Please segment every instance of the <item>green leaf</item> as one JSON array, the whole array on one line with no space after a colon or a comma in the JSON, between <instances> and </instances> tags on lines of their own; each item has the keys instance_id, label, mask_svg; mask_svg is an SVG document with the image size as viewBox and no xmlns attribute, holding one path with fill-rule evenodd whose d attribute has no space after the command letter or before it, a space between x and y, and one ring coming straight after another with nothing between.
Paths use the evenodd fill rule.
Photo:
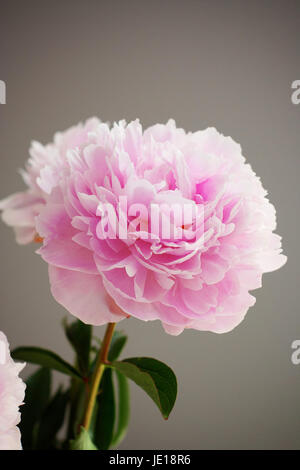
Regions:
<instances>
[{"instance_id":1,"label":"green leaf","mask_svg":"<svg viewBox=\"0 0 300 470\"><path fill-rule=\"evenodd\" d=\"M70 414L70 423L69 436L76 436L78 432L78 429L80 429L80 425L82 422L83 417L86 405L87 396L88 396L86 384L82 382L78 382L76 388L75 395L72 400Z\"/></svg>"},{"instance_id":2,"label":"green leaf","mask_svg":"<svg viewBox=\"0 0 300 470\"><path fill-rule=\"evenodd\" d=\"M64 421L65 413L69 397L67 392L63 392L60 387L48 405L41 418L40 423L38 429L37 441L36 446L37 449L51 449L55 448L55 438L57 433L61 427Z\"/></svg>"},{"instance_id":3,"label":"green leaf","mask_svg":"<svg viewBox=\"0 0 300 470\"><path fill-rule=\"evenodd\" d=\"M99 450L105 450L109 448L112 440L115 420L115 405L114 390L112 378L112 370L109 368L104 371L100 386L100 392L97 398L97 414L95 420L93 439Z\"/></svg>"},{"instance_id":4,"label":"green leaf","mask_svg":"<svg viewBox=\"0 0 300 470\"><path fill-rule=\"evenodd\" d=\"M69 364L61 358L56 354L48 350L36 347L19 347L12 352L13 359L41 365L41 366L56 370L62 373L78 378L82 378L80 374L73 366Z\"/></svg>"},{"instance_id":5,"label":"green leaf","mask_svg":"<svg viewBox=\"0 0 300 470\"><path fill-rule=\"evenodd\" d=\"M153 358L142 357L140 358L130 358L120 362L116 361L110 365L116 369L127 377L134 381L138 385L149 395L159 408L164 418L167 419L175 403L177 394L177 382L176 377L172 370L165 364Z\"/></svg>"},{"instance_id":6,"label":"green leaf","mask_svg":"<svg viewBox=\"0 0 300 470\"><path fill-rule=\"evenodd\" d=\"M47 405L50 396L51 378L51 374L50 369L40 368L26 380L26 387L24 403L21 408L21 420L20 427L22 444L24 449L31 449L35 447L34 436L34 429L42 415Z\"/></svg>"},{"instance_id":7,"label":"green leaf","mask_svg":"<svg viewBox=\"0 0 300 470\"><path fill-rule=\"evenodd\" d=\"M122 333L121 331L115 331L113 335L109 351L108 358L109 361L115 361L119 356L127 341L127 336Z\"/></svg>"},{"instance_id":8,"label":"green leaf","mask_svg":"<svg viewBox=\"0 0 300 470\"><path fill-rule=\"evenodd\" d=\"M90 436L88 432L86 431L84 427L81 427L79 435L74 440L70 441L70 446L71 450L98 450L97 448L92 441Z\"/></svg>"},{"instance_id":9,"label":"green leaf","mask_svg":"<svg viewBox=\"0 0 300 470\"><path fill-rule=\"evenodd\" d=\"M77 362L80 370L82 374L87 375L89 368L89 360L91 344L92 332L92 326L84 323L79 320L77 320L69 324L68 325L66 317L63 322L64 329L67 337L76 354L77 358Z\"/></svg>"},{"instance_id":10,"label":"green leaf","mask_svg":"<svg viewBox=\"0 0 300 470\"><path fill-rule=\"evenodd\" d=\"M118 420L117 427L115 432L111 443L111 447L116 447L122 442L125 437L127 433L129 423L130 413L129 390L128 382L126 377L117 370L115 370L118 386Z\"/></svg>"}]
</instances>

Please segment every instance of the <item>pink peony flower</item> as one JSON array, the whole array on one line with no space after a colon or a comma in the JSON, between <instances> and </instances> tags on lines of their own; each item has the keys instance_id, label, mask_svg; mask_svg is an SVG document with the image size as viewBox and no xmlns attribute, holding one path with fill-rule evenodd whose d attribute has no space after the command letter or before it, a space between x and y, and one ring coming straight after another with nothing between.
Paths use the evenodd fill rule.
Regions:
<instances>
[{"instance_id":1,"label":"pink peony flower","mask_svg":"<svg viewBox=\"0 0 300 470\"><path fill-rule=\"evenodd\" d=\"M24 368L25 364L15 363L10 356L9 345L6 336L0 330L0 450L20 450L21 448L20 432L17 425L20 421L20 417L19 406L23 404L25 389L25 385L19 376L20 371Z\"/></svg>"},{"instance_id":2,"label":"pink peony flower","mask_svg":"<svg viewBox=\"0 0 300 470\"><path fill-rule=\"evenodd\" d=\"M187 328L223 333L231 330L241 322L255 298L248 292L261 286L262 274L280 268L287 259L281 253L281 238L273 232L276 227L275 209L268 200L260 181L242 155L240 146L229 137L225 137L212 128L192 133L176 128L175 122L171 120L165 125L156 125L143 132L139 120L127 124L123 120L111 128L106 124L98 124L80 145L68 150L59 178L54 178L50 165L36 179L43 188L50 190L36 223L36 230L45 241L38 252L49 265L49 274L53 296L74 315L87 323L99 325L112 321L120 321L128 314L145 321L159 319L168 333L177 335ZM185 211L190 207L192 215L187 224L178 213L168 217L168 207L173 204ZM154 214L150 210L156 206L161 223L153 229ZM146 209L147 215L135 212L137 205ZM127 208L121 208L120 199L127 201ZM111 217L107 210L108 205L115 211Z\"/></svg>"},{"instance_id":3,"label":"pink peony flower","mask_svg":"<svg viewBox=\"0 0 300 470\"><path fill-rule=\"evenodd\" d=\"M67 169L66 162L66 154L69 149L78 147L87 140L88 133L101 123L96 117L88 120L85 124L79 124L62 133L55 134L53 143L44 146L38 142L33 141L29 152L30 156L26 166L26 171L21 171L24 180L28 187L27 191L16 193L0 202L0 211L3 211L2 216L3 221L8 225L14 228L16 239L19 244L27 244L31 242L36 238L36 241L40 241L36 234L35 223L35 218L39 213L46 201L53 188L56 187L61 177Z\"/></svg>"}]
</instances>

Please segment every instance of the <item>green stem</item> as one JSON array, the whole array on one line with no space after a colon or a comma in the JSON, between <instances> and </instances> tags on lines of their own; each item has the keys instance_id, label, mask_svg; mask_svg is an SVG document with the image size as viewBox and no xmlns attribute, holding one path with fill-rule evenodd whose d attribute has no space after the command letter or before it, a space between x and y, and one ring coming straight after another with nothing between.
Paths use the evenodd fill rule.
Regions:
<instances>
[{"instance_id":1,"label":"green stem","mask_svg":"<svg viewBox=\"0 0 300 470\"><path fill-rule=\"evenodd\" d=\"M105 369L108 356L109 349L116 323L109 323L106 330L105 334L100 351L98 356L97 361L93 375L89 394L85 413L83 423L83 427L88 431L90 427L91 421L99 387L103 373Z\"/></svg>"}]
</instances>

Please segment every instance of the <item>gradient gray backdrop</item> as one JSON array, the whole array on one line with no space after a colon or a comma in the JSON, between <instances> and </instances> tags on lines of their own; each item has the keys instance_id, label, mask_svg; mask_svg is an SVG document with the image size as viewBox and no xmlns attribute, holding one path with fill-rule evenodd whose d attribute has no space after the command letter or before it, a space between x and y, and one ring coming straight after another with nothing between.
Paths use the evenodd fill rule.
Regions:
<instances>
[{"instance_id":1,"label":"gradient gray backdrop","mask_svg":"<svg viewBox=\"0 0 300 470\"><path fill-rule=\"evenodd\" d=\"M300 448L300 367L291 364L291 341L300 338L299 293L299 129L300 107L291 103L291 82L300 78L300 2L291 0L279 1L172 0L150 1L101 1L89 0L31 1L0 0L0 78L7 83L7 105L0 105L1 198L24 187L16 170L25 163L31 138L47 143L55 132L94 115L108 121L139 118L145 127L172 117L188 131L212 126L241 143L244 154L262 180L278 213L278 231L283 237L284 252L290 257L287 265L279 271L264 276L263 289L256 292L257 302L239 327L225 336L188 330L178 337L167 336L158 322L146 323L131 319L119 325L131 336L125 355L152 355L168 363L176 372L179 384L178 400L169 421L165 422L150 399L132 384L132 419L129 433L121 448L192 449ZM0 224L1 274L1 306L0 329L6 332L12 345L40 345L53 349L71 360L72 356L59 323L66 313L50 295L46 265L34 252L36 246L20 247L15 244L11 230Z\"/></svg>"}]
</instances>

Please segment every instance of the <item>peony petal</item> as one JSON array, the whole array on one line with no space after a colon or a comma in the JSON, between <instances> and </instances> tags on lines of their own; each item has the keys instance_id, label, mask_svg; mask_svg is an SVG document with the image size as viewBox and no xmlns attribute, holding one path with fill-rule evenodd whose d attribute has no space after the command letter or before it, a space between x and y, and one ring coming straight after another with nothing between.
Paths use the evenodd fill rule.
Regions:
<instances>
[{"instance_id":1,"label":"peony petal","mask_svg":"<svg viewBox=\"0 0 300 470\"><path fill-rule=\"evenodd\" d=\"M66 239L64 240L54 240L49 241L37 251L45 261L51 265L62 268L66 268L71 270L80 271L84 273L97 274L98 270L95 263L92 251L89 250L81 246L77 243L71 240Z\"/></svg>"},{"instance_id":2,"label":"peony petal","mask_svg":"<svg viewBox=\"0 0 300 470\"><path fill-rule=\"evenodd\" d=\"M51 292L55 299L71 313L85 323L96 325L102 325L108 322L118 322L127 316L124 314L112 312L109 307L110 301L102 282L101 276L58 268L50 265L49 268L49 275L51 287Z\"/></svg>"}]
</instances>

